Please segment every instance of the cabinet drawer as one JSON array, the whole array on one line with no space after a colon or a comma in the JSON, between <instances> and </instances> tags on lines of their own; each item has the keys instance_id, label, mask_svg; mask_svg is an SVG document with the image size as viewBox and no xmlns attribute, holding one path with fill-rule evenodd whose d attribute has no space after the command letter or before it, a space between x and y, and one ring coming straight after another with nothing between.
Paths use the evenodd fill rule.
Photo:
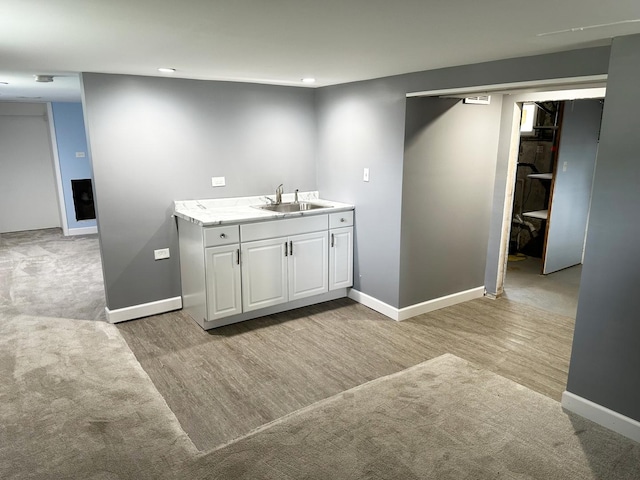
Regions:
<instances>
[{"instance_id":1,"label":"cabinet drawer","mask_svg":"<svg viewBox=\"0 0 640 480\"><path fill-rule=\"evenodd\" d=\"M353 224L353 210L349 211L345 211L341 212L333 213L329 215L329 228L336 228L352 226Z\"/></svg>"},{"instance_id":2,"label":"cabinet drawer","mask_svg":"<svg viewBox=\"0 0 640 480\"><path fill-rule=\"evenodd\" d=\"M207 247L225 245L239 242L239 225L231 225L227 226L204 228L204 246Z\"/></svg>"},{"instance_id":3,"label":"cabinet drawer","mask_svg":"<svg viewBox=\"0 0 640 480\"><path fill-rule=\"evenodd\" d=\"M318 215L311 215L293 218L272 220L263 222L241 225L242 242L252 241L300 234L324 230L328 229L328 217L325 213Z\"/></svg>"}]
</instances>

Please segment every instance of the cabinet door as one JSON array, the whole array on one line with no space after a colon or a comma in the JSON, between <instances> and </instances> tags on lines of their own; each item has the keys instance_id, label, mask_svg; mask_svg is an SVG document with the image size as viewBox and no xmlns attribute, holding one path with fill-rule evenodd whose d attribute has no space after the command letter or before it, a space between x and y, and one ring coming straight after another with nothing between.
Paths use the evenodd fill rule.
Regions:
<instances>
[{"instance_id":1,"label":"cabinet door","mask_svg":"<svg viewBox=\"0 0 640 480\"><path fill-rule=\"evenodd\" d=\"M332 290L340 288L351 287L353 284L353 227L347 227L343 228L335 229L330 230L329 289Z\"/></svg>"},{"instance_id":2,"label":"cabinet door","mask_svg":"<svg viewBox=\"0 0 640 480\"><path fill-rule=\"evenodd\" d=\"M205 273L206 283L207 321L242 313L241 298L241 283L240 266L238 262L239 256L239 244L217 247L205 248L206 266Z\"/></svg>"},{"instance_id":3,"label":"cabinet door","mask_svg":"<svg viewBox=\"0 0 640 480\"><path fill-rule=\"evenodd\" d=\"M328 231L293 236L289 237L289 244L290 248L288 260L289 286L289 301L328 292Z\"/></svg>"},{"instance_id":4,"label":"cabinet door","mask_svg":"<svg viewBox=\"0 0 640 480\"><path fill-rule=\"evenodd\" d=\"M287 289L287 256L288 248L287 237L273 239L242 243L241 252L242 287L243 311L246 312L283 303L288 300Z\"/></svg>"}]
</instances>

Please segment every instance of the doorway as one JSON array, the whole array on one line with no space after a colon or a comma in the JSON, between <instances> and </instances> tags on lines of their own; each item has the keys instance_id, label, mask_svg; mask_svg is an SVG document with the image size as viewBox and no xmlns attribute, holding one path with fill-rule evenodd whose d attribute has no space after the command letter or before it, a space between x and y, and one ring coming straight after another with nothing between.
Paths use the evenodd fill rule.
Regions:
<instances>
[{"instance_id":1,"label":"doorway","mask_svg":"<svg viewBox=\"0 0 640 480\"><path fill-rule=\"evenodd\" d=\"M559 98L548 101L533 99L516 103L523 116L518 129L516 156L512 179L513 197L510 218L505 218L504 230L508 230L508 243L502 290L506 298L574 318L576 314L582 261L586 237L591 193L599 136L603 99L591 96L595 93L578 91L567 93L565 99Z\"/></svg>"}]
</instances>

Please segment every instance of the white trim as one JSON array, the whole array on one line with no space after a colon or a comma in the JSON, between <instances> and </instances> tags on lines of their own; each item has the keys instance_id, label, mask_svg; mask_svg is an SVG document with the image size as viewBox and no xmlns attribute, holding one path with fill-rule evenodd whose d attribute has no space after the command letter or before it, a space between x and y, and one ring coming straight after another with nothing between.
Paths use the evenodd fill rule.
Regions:
<instances>
[{"instance_id":1,"label":"white trim","mask_svg":"<svg viewBox=\"0 0 640 480\"><path fill-rule=\"evenodd\" d=\"M71 236L78 235L97 234L98 232L97 226L92 226L90 227L84 227L74 228L68 229L68 231L67 235Z\"/></svg>"},{"instance_id":2,"label":"white trim","mask_svg":"<svg viewBox=\"0 0 640 480\"><path fill-rule=\"evenodd\" d=\"M484 296L485 286L480 286L475 288L441 297L403 308L398 311L398 316L397 320L402 321L418 315L454 305L478 298L482 298Z\"/></svg>"},{"instance_id":3,"label":"white trim","mask_svg":"<svg viewBox=\"0 0 640 480\"><path fill-rule=\"evenodd\" d=\"M609 74L603 74L599 75L561 78L542 80L537 80L485 85L464 87L424 91L407 93L406 97L451 95L462 94L472 94L496 92L503 90L515 90L531 88L547 87L557 89L566 86L573 86L581 84L601 83L607 80Z\"/></svg>"},{"instance_id":4,"label":"white trim","mask_svg":"<svg viewBox=\"0 0 640 480\"><path fill-rule=\"evenodd\" d=\"M394 320L398 320L398 309L379 300L373 297L351 288L348 294L348 297L359 303L360 303Z\"/></svg>"},{"instance_id":5,"label":"white trim","mask_svg":"<svg viewBox=\"0 0 640 480\"><path fill-rule=\"evenodd\" d=\"M114 310L110 310L105 307L105 310L107 321L111 323L115 323L167 312L180 309L182 308L182 297L178 296L178 297L171 298L143 304L136 305Z\"/></svg>"},{"instance_id":6,"label":"white trim","mask_svg":"<svg viewBox=\"0 0 640 480\"><path fill-rule=\"evenodd\" d=\"M349 291L348 297L372 309L377 311L390 318L397 321L402 321L418 315L454 305L484 296L485 286L479 287L441 297L424 302L399 309L383 302L373 297L353 289Z\"/></svg>"},{"instance_id":7,"label":"white trim","mask_svg":"<svg viewBox=\"0 0 640 480\"><path fill-rule=\"evenodd\" d=\"M640 422L579 396L565 390L562 395L562 407L566 410L581 416L611 430L640 443Z\"/></svg>"},{"instance_id":8,"label":"white trim","mask_svg":"<svg viewBox=\"0 0 640 480\"><path fill-rule=\"evenodd\" d=\"M64 234L66 236L70 235L68 226L62 181L56 134L52 107L51 102L47 102L47 115L49 126L50 136L50 140L56 180L56 187L61 226Z\"/></svg>"}]
</instances>

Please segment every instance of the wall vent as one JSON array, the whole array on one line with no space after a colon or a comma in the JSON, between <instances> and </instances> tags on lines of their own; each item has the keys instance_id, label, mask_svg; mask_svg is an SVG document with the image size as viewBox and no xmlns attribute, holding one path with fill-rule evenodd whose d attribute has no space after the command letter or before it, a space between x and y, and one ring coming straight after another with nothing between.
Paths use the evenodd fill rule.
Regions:
<instances>
[{"instance_id":1,"label":"wall vent","mask_svg":"<svg viewBox=\"0 0 640 480\"><path fill-rule=\"evenodd\" d=\"M464 98L464 103L467 104L474 104L489 105L491 96L489 95L478 95L480 96L476 96L468 97Z\"/></svg>"}]
</instances>

